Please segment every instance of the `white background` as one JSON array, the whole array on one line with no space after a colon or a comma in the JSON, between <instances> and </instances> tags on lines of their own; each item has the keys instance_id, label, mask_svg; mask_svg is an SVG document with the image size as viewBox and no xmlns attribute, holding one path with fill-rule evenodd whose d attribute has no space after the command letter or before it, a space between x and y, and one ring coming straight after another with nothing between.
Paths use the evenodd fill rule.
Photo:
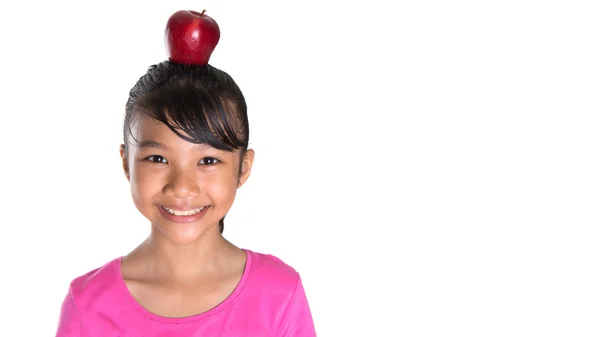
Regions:
<instances>
[{"instance_id":1,"label":"white background","mask_svg":"<svg viewBox=\"0 0 600 337\"><path fill-rule=\"evenodd\" d=\"M0 174L3 210L0 240L0 305L3 336L53 336L61 304L71 279L133 249L147 235L149 227L133 205L118 156L124 107L129 90L149 66L167 59L162 38L166 19L178 9L206 10L221 26L221 38L210 63L230 73L242 88L248 102L252 145L257 154L252 176L240 192L226 223L225 237L242 247L278 256L301 272L319 336L600 336L599 122L600 64L600 11L593 1L304 1L292 2L238 1L135 1L102 2L30 1L0 5L2 99L0 124L4 158Z\"/></svg>"}]
</instances>

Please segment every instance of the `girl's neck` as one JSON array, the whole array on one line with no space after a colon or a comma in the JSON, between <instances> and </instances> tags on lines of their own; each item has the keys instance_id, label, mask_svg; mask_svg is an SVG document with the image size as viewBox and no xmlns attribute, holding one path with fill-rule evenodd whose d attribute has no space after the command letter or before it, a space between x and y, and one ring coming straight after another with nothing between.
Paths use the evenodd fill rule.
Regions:
<instances>
[{"instance_id":1,"label":"girl's neck","mask_svg":"<svg viewBox=\"0 0 600 337\"><path fill-rule=\"evenodd\" d=\"M194 282L199 279L210 277L220 273L222 269L228 265L230 261L243 252L228 241L217 230L216 233L208 232L196 241L185 245L176 244L161 234L153 231L146 240L126 257L130 261L129 265L144 274L149 275L168 282Z\"/></svg>"}]
</instances>

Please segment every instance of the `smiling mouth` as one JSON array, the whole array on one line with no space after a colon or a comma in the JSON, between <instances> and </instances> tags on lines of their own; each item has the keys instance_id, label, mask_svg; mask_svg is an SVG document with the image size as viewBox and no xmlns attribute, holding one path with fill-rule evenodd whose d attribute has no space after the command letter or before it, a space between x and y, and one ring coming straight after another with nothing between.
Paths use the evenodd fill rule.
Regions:
<instances>
[{"instance_id":1,"label":"smiling mouth","mask_svg":"<svg viewBox=\"0 0 600 337\"><path fill-rule=\"evenodd\" d=\"M203 209L207 207L208 206L204 206L199 208L183 211L176 210L163 206L161 206L161 208L170 214L177 216L188 216L196 214L202 211Z\"/></svg>"}]
</instances>

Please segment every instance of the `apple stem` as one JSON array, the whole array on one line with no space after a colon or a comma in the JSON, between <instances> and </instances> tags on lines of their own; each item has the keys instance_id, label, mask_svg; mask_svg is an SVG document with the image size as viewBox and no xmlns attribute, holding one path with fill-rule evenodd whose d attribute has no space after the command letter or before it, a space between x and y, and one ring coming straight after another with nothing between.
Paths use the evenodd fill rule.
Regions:
<instances>
[{"instance_id":1,"label":"apple stem","mask_svg":"<svg viewBox=\"0 0 600 337\"><path fill-rule=\"evenodd\" d=\"M205 8L200 15L201 16L206 12Z\"/></svg>"}]
</instances>

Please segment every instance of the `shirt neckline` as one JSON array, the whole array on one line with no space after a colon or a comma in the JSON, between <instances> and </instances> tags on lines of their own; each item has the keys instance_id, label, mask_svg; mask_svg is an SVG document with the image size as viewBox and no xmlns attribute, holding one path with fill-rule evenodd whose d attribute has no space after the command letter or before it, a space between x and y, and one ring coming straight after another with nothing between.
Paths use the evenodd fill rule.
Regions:
<instances>
[{"instance_id":1,"label":"shirt neckline","mask_svg":"<svg viewBox=\"0 0 600 337\"><path fill-rule=\"evenodd\" d=\"M146 319L164 324L178 324L193 323L213 316L228 308L239 296L245 287L252 268L253 256L252 251L243 248L246 254L246 261L243 273L241 278L234 290L224 301L211 309L202 313L190 316L178 318L165 317L153 313L149 311L140 304L137 301L129 291L127 287L121 272L121 265L123 257L120 257L112 261L112 268L115 274L117 285L121 294L136 313Z\"/></svg>"}]
</instances>

